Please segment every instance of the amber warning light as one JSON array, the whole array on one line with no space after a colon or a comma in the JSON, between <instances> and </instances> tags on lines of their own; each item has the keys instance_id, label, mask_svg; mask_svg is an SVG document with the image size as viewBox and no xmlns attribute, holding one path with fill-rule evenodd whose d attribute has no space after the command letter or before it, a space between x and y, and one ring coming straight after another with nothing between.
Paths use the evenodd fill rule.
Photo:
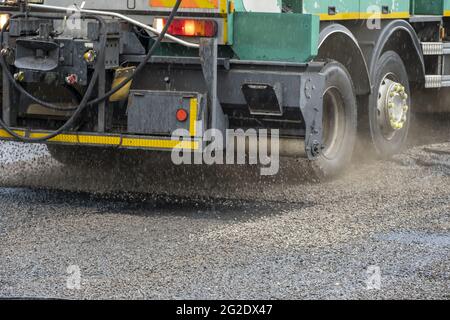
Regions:
<instances>
[{"instance_id":1,"label":"amber warning light","mask_svg":"<svg viewBox=\"0 0 450 320\"><path fill-rule=\"evenodd\" d=\"M215 37L217 33L217 23L212 20L181 19L175 19L172 23L168 30L168 33L175 36L194 37ZM168 20L164 18L156 18L154 21L154 27L160 32L162 31Z\"/></svg>"}]
</instances>

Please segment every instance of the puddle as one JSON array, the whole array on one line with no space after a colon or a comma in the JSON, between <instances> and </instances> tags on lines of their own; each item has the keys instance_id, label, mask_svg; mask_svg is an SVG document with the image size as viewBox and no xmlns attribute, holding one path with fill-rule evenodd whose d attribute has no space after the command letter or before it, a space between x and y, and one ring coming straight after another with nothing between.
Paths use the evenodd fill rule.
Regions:
<instances>
[{"instance_id":1,"label":"puddle","mask_svg":"<svg viewBox=\"0 0 450 320\"><path fill-rule=\"evenodd\" d=\"M450 233L437 233L415 232L408 232L396 232L388 234L380 235L376 237L378 240L389 241L393 241L398 242L404 244L419 244L433 246L443 246L445 247L450 246Z\"/></svg>"}]
</instances>

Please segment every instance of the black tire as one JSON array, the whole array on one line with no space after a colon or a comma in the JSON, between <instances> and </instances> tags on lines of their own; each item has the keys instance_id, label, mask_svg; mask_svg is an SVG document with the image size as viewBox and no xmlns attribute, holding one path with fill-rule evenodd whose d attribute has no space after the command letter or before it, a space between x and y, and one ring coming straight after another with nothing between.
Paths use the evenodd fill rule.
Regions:
<instances>
[{"instance_id":1,"label":"black tire","mask_svg":"<svg viewBox=\"0 0 450 320\"><path fill-rule=\"evenodd\" d=\"M402 59L395 51L386 51L378 60L376 65L374 74L372 76L373 90L371 94L360 99L360 118L359 122L361 141L361 145L365 148L364 153L367 154L367 145L372 146L372 150L369 154L374 154L378 158L389 158L401 152L405 148L411 121L411 112L407 111L407 117L402 129L394 131L391 135L385 132L389 126L380 124L380 111L378 105L378 100L380 97L380 88L385 78L389 78L403 85L408 95L407 102L408 106L411 106L411 93L407 71Z\"/></svg>"},{"instance_id":2,"label":"black tire","mask_svg":"<svg viewBox=\"0 0 450 320\"><path fill-rule=\"evenodd\" d=\"M345 67L341 64L337 62L330 62L324 68L321 73L325 75L326 83L324 94L323 139L324 149L318 159L312 162L313 169L317 177L321 180L325 180L333 178L339 175L347 168L351 161L357 135L357 105L354 86L351 77Z\"/></svg>"},{"instance_id":3,"label":"black tire","mask_svg":"<svg viewBox=\"0 0 450 320\"><path fill-rule=\"evenodd\" d=\"M57 161L64 165L76 167L79 166L95 167L112 165L117 157L117 150L97 147L85 147L65 145L47 145L48 150L51 156Z\"/></svg>"}]
</instances>

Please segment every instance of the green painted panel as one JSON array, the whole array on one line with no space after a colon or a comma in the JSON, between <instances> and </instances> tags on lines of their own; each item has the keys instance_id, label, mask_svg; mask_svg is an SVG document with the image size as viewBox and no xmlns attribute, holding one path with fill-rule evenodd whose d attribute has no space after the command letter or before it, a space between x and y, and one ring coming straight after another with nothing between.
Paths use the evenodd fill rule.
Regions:
<instances>
[{"instance_id":1,"label":"green painted panel","mask_svg":"<svg viewBox=\"0 0 450 320\"><path fill-rule=\"evenodd\" d=\"M450 16L450 0L444 0L444 15L446 16Z\"/></svg>"},{"instance_id":2,"label":"green painted panel","mask_svg":"<svg viewBox=\"0 0 450 320\"><path fill-rule=\"evenodd\" d=\"M303 8L302 9L302 13L311 14L327 14L328 12L329 7L331 6L330 1L331 0L303 0L302 3Z\"/></svg>"},{"instance_id":3,"label":"green painted panel","mask_svg":"<svg viewBox=\"0 0 450 320\"><path fill-rule=\"evenodd\" d=\"M443 14L444 6L444 0L411 0L411 13L417 15L441 15Z\"/></svg>"},{"instance_id":4,"label":"green painted panel","mask_svg":"<svg viewBox=\"0 0 450 320\"><path fill-rule=\"evenodd\" d=\"M234 5L235 11L240 12L247 12L246 7L245 9L244 1L242 0L234 0ZM284 0L277 0L277 4L280 9L281 7L284 2ZM302 0L291 0L292 3L296 2L301 3ZM264 7L264 5L260 6L263 7ZM272 7L271 4L270 7ZM263 9L262 11L264 11Z\"/></svg>"},{"instance_id":5,"label":"green painted panel","mask_svg":"<svg viewBox=\"0 0 450 320\"><path fill-rule=\"evenodd\" d=\"M328 14L335 15L344 15L348 13L355 13L359 12L359 0L355 1L349 0L303 0L303 13L319 14L323 14L328 15Z\"/></svg>"},{"instance_id":6,"label":"green painted panel","mask_svg":"<svg viewBox=\"0 0 450 320\"><path fill-rule=\"evenodd\" d=\"M409 13L410 9L410 0L360 0L360 12L368 14L375 12L379 12L387 15L389 14L394 15L400 13ZM429 1L431 0L426 0Z\"/></svg>"},{"instance_id":7,"label":"green painted panel","mask_svg":"<svg viewBox=\"0 0 450 320\"><path fill-rule=\"evenodd\" d=\"M329 20L354 19L363 19L371 17L375 13L382 13L381 18L403 18L408 17L410 10L410 0L284 0L283 4L292 8L296 12L315 14L320 15L322 19Z\"/></svg>"},{"instance_id":8,"label":"green painted panel","mask_svg":"<svg viewBox=\"0 0 450 320\"><path fill-rule=\"evenodd\" d=\"M237 12L233 14L233 42L232 49L240 59L245 60L274 61L299 62L300 63L311 61L317 54L319 31L319 19L317 16L291 13L287 14L267 13L251 13Z\"/></svg>"}]
</instances>

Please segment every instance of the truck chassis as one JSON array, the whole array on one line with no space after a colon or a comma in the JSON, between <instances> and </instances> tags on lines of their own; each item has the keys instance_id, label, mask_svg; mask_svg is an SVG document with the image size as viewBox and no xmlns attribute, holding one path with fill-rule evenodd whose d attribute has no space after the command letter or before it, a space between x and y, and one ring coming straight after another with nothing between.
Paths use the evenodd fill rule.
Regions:
<instances>
[{"instance_id":1,"label":"truck chassis","mask_svg":"<svg viewBox=\"0 0 450 320\"><path fill-rule=\"evenodd\" d=\"M63 149L58 145L90 146L158 150L179 150L202 153L208 143L204 138L205 130L214 129L224 132L228 129L279 129L282 147L302 140L301 146L281 148L281 153L308 157L319 177L333 177L342 172L350 162L357 136L367 143L367 150L382 158L397 153L404 147L409 128L411 111L445 111L445 106L426 107L426 95L435 94L438 89L450 86L450 68L447 35L446 0L442 0L441 7L429 7L422 1L412 1L406 11L403 6L383 4L378 12L367 15L359 6L357 11L341 6L342 1L311 8L308 1L284 1L279 13L245 13L245 1L216 1L215 9L181 7L179 18L189 17L210 22L216 32L214 36L180 37L169 36L148 60L147 54L156 40L146 28L157 20L164 21L173 4L151 9L145 0L126 10L113 9L109 12L124 12L142 22L133 24L130 18L102 15L103 24L93 18L98 11L77 9L79 26L76 31L66 29L68 14L51 9L55 1L47 1L43 4L30 4L23 0L0 9L11 18L3 31L2 124L0 139L46 143L54 154ZM75 112L70 107L82 102L95 72L99 72L94 92L87 100L103 96L119 85L123 87L108 98L84 108L69 130L50 136ZM58 105L58 110L51 110L18 92L18 84L34 96ZM122 73L132 72L142 64L142 70L127 86L123 81ZM265 35L256 34L264 25L265 20L271 22L274 30ZM183 128L188 134L174 139L172 132ZM279 35L283 29L298 33L290 35ZM93 9L105 10L100 0Z\"/></svg>"}]
</instances>

